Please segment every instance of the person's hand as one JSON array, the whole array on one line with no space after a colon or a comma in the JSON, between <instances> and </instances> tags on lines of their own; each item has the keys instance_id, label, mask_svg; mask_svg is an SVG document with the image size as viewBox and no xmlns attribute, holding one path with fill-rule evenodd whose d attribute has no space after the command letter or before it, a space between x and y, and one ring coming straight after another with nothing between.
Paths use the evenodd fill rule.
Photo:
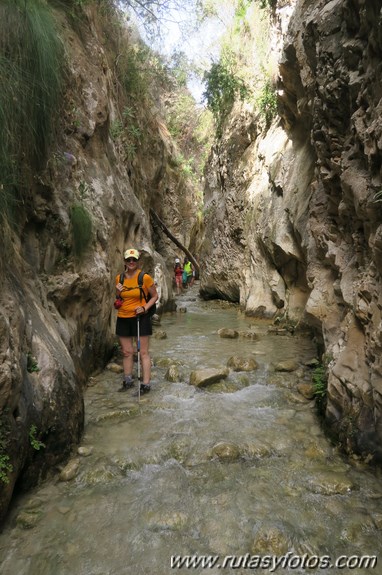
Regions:
<instances>
[{"instance_id":1,"label":"person's hand","mask_svg":"<svg viewBox=\"0 0 382 575\"><path fill-rule=\"evenodd\" d=\"M123 288L123 284L121 284L120 282L116 285L116 289L121 292Z\"/></svg>"},{"instance_id":2,"label":"person's hand","mask_svg":"<svg viewBox=\"0 0 382 575\"><path fill-rule=\"evenodd\" d=\"M137 315L141 315L145 313L145 309L144 306L140 306L135 309L136 316Z\"/></svg>"}]
</instances>

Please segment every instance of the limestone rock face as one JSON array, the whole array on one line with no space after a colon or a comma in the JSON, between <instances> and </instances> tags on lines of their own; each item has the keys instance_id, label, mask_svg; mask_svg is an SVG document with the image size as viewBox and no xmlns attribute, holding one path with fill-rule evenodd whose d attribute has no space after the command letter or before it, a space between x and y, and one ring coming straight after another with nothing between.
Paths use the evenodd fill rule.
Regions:
<instances>
[{"instance_id":1,"label":"limestone rock face","mask_svg":"<svg viewBox=\"0 0 382 575\"><path fill-rule=\"evenodd\" d=\"M74 443L79 441L83 426L83 387L91 374L106 364L113 352L116 313L113 307L115 278L123 269L123 253L128 246L135 246L142 252L142 268L158 282L161 310L173 304L171 278L174 250L169 244L152 237L149 212L151 208L165 220L171 214L171 229L187 244L193 222L191 207L195 199L174 159L177 151L154 103L139 102L134 111L134 120L144 136L133 158L127 158L125 149L112 130L120 118L120 110L132 103L120 101L119 79L115 76L116 58L105 38L113 35L101 29L105 24L96 3L80 3L80 23L74 27L69 9L52 7L65 49L68 70L63 107L56 130L57 140L52 145L43 171L30 180L27 201L18 207L18 228L8 231L7 243L3 246L0 263L0 428L6 456L4 471L9 482L0 482L0 524L8 506L16 481L20 487L29 487L45 476L48 469L66 459ZM92 234L88 247L82 253L76 252L72 213L78 207L87 212L92 224ZM188 217L186 223L176 207L177 192L181 188ZM31 445L30 434L32 425L37 439L46 446L36 453Z\"/></svg>"},{"instance_id":2,"label":"limestone rock face","mask_svg":"<svg viewBox=\"0 0 382 575\"><path fill-rule=\"evenodd\" d=\"M338 0L331 2L284 2L294 8L287 23L279 11L279 49L278 119L268 128L248 104L237 104L224 126L223 134L211 155L206 178L205 239L201 265L203 271L201 293L206 298L220 296L239 302L248 315L284 318L314 327L327 363L329 380L326 418L346 449L382 460L382 279L382 204L375 201L382 188L382 102L380 88L382 61L382 34L380 24L380 4L376 2Z\"/></svg>"}]
</instances>

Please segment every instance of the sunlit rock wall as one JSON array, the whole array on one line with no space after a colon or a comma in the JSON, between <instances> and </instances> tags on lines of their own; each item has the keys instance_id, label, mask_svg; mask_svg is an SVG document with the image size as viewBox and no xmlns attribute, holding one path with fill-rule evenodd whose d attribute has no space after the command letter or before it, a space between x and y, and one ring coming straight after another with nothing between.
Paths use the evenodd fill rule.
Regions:
<instances>
[{"instance_id":1,"label":"sunlit rock wall","mask_svg":"<svg viewBox=\"0 0 382 575\"><path fill-rule=\"evenodd\" d=\"M202 262L203 275L201 290L206 298L220 294L240 302L246 313L266 317L278 317L314 326L325 351L323 360L328 369L328 387L327 422L345 449L381 460L382 418L381 312L382 302L382 204L375 201L381 189L382 131L381 109L382 15L379 1L334 0L330 2L297 2L286 32L283 36L283 48L279 61L279 119L267 130L249 106L237 106L211 159L206 186L206 242Z\"/></svg>"}]
</instances>

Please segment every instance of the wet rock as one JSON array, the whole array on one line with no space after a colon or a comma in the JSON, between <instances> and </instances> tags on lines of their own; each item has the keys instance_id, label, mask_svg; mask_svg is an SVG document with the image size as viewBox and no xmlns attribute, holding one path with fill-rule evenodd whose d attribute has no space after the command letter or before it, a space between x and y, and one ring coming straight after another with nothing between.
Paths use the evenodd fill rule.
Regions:
<instances>
[{"instance_id":1,"label":"wet rock","mask_svg":"<svg viewBox=\"0 0 382 575\"><path fill-rule=\"evenodd\" d=\"M270 448L267 446L260 444L247 444L244 449L242 454L249 458L254 458L258 459L266 457L269 457L272 453Z\"/></svg>"},{"instance_id":2,"label":"wet rock","mask_svg":"<svg viewBox=\"0 0 382 575\"><path fill-rule=\"evenodd\" d=\"M147 518L147 523L150 529L157 530L173 530L173 531L181 529L186 525L188 518L185 513L179 512L173 511L175 512L159 512L155 513Z\"/></svg>"},{"instance_id":3,"label":"wet rock","mask_svg":"<svg viewBox=\"0 0 382 575\"><path fill-rule=\"evenodd\" d=\"M91 455L93 451L93 447L91 447L80 446L77 450L78 455L85 457L87 457Z\"/></svg>"},{"instance_id":4,"label":"wet rock","mask_svg":"<svg viewBox=\"0 0 382 575\"><path fill-rule=\"evenodd\" d=\"M239 332L233 329L227 328L220 328L217 333L222 338L235 339L239 337Z\"/></svg>"},{"instance_id":5,"label":"wet rock","mask_svg":"<svg viewBox=\"0 0 382 575\"><path fill-rule=\"evenodd\" d=\"M71 511L71 507L67 506L65 506L61 505L57 507L58 512L62 514L62 515L66 515L67 514Z\"/></svg>"},{"instance_id":6,"label":"wet rock","mask_svg":"<svg viewBox=\"0 0 382 575\"><path fill-rule=\"evenodd\" d=\"M129 417L136 415L139 411L138 405L134 404L125 409L117 409L100 415L95 418L93 422L96 423L101 423L107 421L112 420Z\"/></svg>"},{"instance_id":7,"label":"wet rock","mask_svg":"<svg viewBox=\"0 0 382 575\"><path fill-rule=\"evenodd\" d=\"M95 468L89 470L80 477L81 484L86 485L96 485L100 484L105 485L114 481L118 479L124 475L123 470L115 466L106 465L101 467Z\"/></svg>"},{"instance_id":8,"label":"wet rock","mask_svg":"<svg viewBox=\"0 0 382 575\"><path fill-rule=\"evenodd\" d=\"M234 393L243 388L249 386L249 380L247 376L242 376L236 381L226 379L210 385L208 388L208 392L223 393Z\"/></svg>"},{"instance_id":9,"label":"wet rock","mask_svg":"<svg viewBox=\"0 0 382 575\"><path fill-rule=\"evenodd\" d=\"M253 371L257 369L258 365L254 358L245 358L238 356L233 356L227 361L227 366L234 371Z\"/></svg>"},{"instance_id":10,"label":"wet rock","mask_svg":"<svg viewBox=\"0 0 382 575\"><path fill-rule=\"evenodd\" d=\"M312 444L308 446L304 453L306 457L312 460L323 460L328 457L330 456L330 448L325 444L321 445L317 443L312 443Z\"/></svg>"},{"instance_id":11,"label":"wet rock","mask_svg":"<svg viewBox=\"0 0 382 575\"><path fill-rule=\"evenodd\" d=\"M238 460L241 456L241 451L238 445L234 443L230 442L219 442L212 447L211 453L211 457L217 457L219 460L228 462Z\"/></svg>"},{"instance_id":12,"label":"wet rock","mask_svg":"<svg viewBox=\"0 0 382 575\"><path fill-rule=\"evenodd\" d=\"M241 337L255 341L257 341L260 339L258 334L252 331L240 331L239 334Z\"/></svg>"},{"instance_id":13,"label":"wet rock","mask_svg":"<svg viewBox=\"0 0 382 575\"><path fill-rule=\"evenodd\" d=\"M357 488L350 478L343 474L328 471L328 472L317 475L308 479L306 484L309 491L317 494L326 495L345 494Z\"/></svg>"},{"instance_id":14,"label":"wet rock","mask_svg":"<svg viewBox=\"0 0 382 575\"><path fill-rule=\"evenodd\" d=\"M309 400L310 400L314 399L315 393L314 386L311 384L303 383L299 383L296 387L299 393L304 397Z\"/></svg>"},{"instance_id":15,"label":"wet rock","mask_svg":"<svg viewBox=\"0 0 382 575\"><path fill-rule=\"evenodd\" d=\"M181 377L180 371L177 365L173 364L169 366L165 375L165 379L170 382L180 382L182 378Z\"/></svg>"},{"instance_id":16,"label":"wet rock","mask_svg":"<svg viewBox=\"0 0 382 575\"><path fill-rule=\"evenodd\" d=\"M274 366L275 371L282 372L291 372L297 370L299 366L297 362L294 360L288 360L277 363Z\"/></svg>"},{"instance_id":17,"label":"wet rock","mask_svg":"<svg viewBox=\"0 0 382 575\"><path fill-rule=\"evenodd\" d=\"M59 476L59 480L63 482L70 481L76 477L77 476L80 464L80 460L76 458L70 461L69 462L64 468L61 472Z\"/></svg>"},{"instance_id":18,"label":"wet rock","mask_svg":"<svg viewBox=\"0 0 382 575\"><path fill-rule=\"evenodd\" d=\"M92 387L96 385L97 383L97 379L94 377L89 377L87 381L87 385L88 387Z\"/></svg>"},{"instance_id":19,"label":"wet rock","mask_svg":"<svg viewBox=\"0 0 382 575\"><path fill-rule=\"evenodd\" d=\"M219 381L226 378L230 371L226 368L219 369L211 368L206 368L206 369L191 371L189 383L197 387L203 387Z\"/></svg>"},{"instance_id":20,"label":"wet rock","mask_svg":"<svg viewBox=\"0 0 382 575\"><path fill-rule=\"evenodd\" d=\"M167 357L160 357L154 359L154 365L160 367L164 367L162 368L168 367L174 363L174 362L171 358Z\"/></svg>"},{"instance_id":21,"label":"wet rock","mask_svg":"<svg viewBox=\"0 0 382 575\"><path fill-rule=\"evenodd\" d=\"M286 328L281 328L274 326L270 326L268 329L268 333L274 333L277 335L286 335L289 333Z\"/></svg>"},{"instance_id":22,"label":"wet rock","mask_svg":"<svg viewBox=\"0 0 382 575\"><path fill-rule=\"evenodd\" d=\"M286 396L287 400L291 403L298 404L303 404L308 402L308 399L307 399L299 393L295 393L291 391L287 391L289 392L286 392Z\"/></svg>"},{"instance_id":23,"label":"wet rock","mask_svg":"<svg viewBox=\"0 0 382 575\"><path fill-rule=\"evenodd\" d=\"M163 330L159 330L154 332L153 337L160 340L167 339L167 333Z\"/></svg>"},{"instance_id":24,"label":"wet rock","mask_svg":"<svg viewBox=\"0 0 382 575\"><path fill-rule=\"evenodd\" d=\"M303 364L307 367L314 368L319 366L320 364L319 360L315 358L312 359L307 361Z\"/></svg>"},{"instance_id":25,"label":"wet rock","mask_svg":"<svg viewBox=\"0 0 382 575\"><path fill-rule=\"evenodd\" d=\"M154 325L160 325L161 322L160 317L159 315L155 314L154 313L151 319L152 321L153 326Z\"/></svg>"},{"instance_id":26,"label":"wet rock","mask_svg":"<svg viewBox=\"0 0 382 575\"><path fill-rule=\"evenodd\" d=\"M185 313L187 312L187 308L184 306L179 306L177 309L178 312L181 313Z\"/></svg>"},{"instance_id":27,"label":"wet rock","mask_svg":"<svg viewBox=\"0 0 382 575\"><path fill-rule=\"evenodd\" d=\"M382 514L380 513L375 513L377 514L373 514L373 518L375 526L378 530L382 530Z\"/></svg>"},{"instance_id":28,"label":"wet rock","mask_svg":"<svg viewBox=\"0 0 382 575\"><path fill-rule=\"evenodd\" d=\"M42 512L32 511L23 511L18 514L16 521L17 525L23 529L30 529L34 528L37 524L42 515Z\"/></svg>"},{"instance_id":29,"label":"wet rock","mask_svg":"<svg viewBox=\"0 0 382 575\"><path fill-rule=\"evenodd\" d=\"M277 526L271 526L269 527L260 527L257 532L251 547L252 553L258 555L266 555L270 554L277 555L284 555L290 548L290 541L287 533L281 528Z\"/></svg>"},{"instance_id":30,"label":"wet rock","mask_svg":"<svg viewBox=\"0 0 382 575\"><path fill-rule=\"evenodd\" d=\"M109 363L108 365L107 363L106 369L113 372L114 373L122 373L123 371L123 367L120 365L116 363Z\"/></svg>"}]
</instances>

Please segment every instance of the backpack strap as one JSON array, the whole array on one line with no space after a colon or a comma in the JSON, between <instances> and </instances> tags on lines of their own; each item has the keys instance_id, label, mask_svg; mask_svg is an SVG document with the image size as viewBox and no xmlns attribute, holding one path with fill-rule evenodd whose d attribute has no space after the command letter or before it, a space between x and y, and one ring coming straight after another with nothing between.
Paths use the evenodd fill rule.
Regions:
<instances>
[{"instance_id":1,"label":"backpack strap","mask_svg":"<svg viewBox=\"0 0 382 575\"><path fill-rule=\"evenodd\" d=\"M140 271L139 275L138 276L138 286L140 290L140 299L142 302L142 297L144 298L146 303L147 303L150 298L147 296L146 295L144 290L143 289L143 280L145 273L144 271Z\"/></svg>"}]
</instances>

